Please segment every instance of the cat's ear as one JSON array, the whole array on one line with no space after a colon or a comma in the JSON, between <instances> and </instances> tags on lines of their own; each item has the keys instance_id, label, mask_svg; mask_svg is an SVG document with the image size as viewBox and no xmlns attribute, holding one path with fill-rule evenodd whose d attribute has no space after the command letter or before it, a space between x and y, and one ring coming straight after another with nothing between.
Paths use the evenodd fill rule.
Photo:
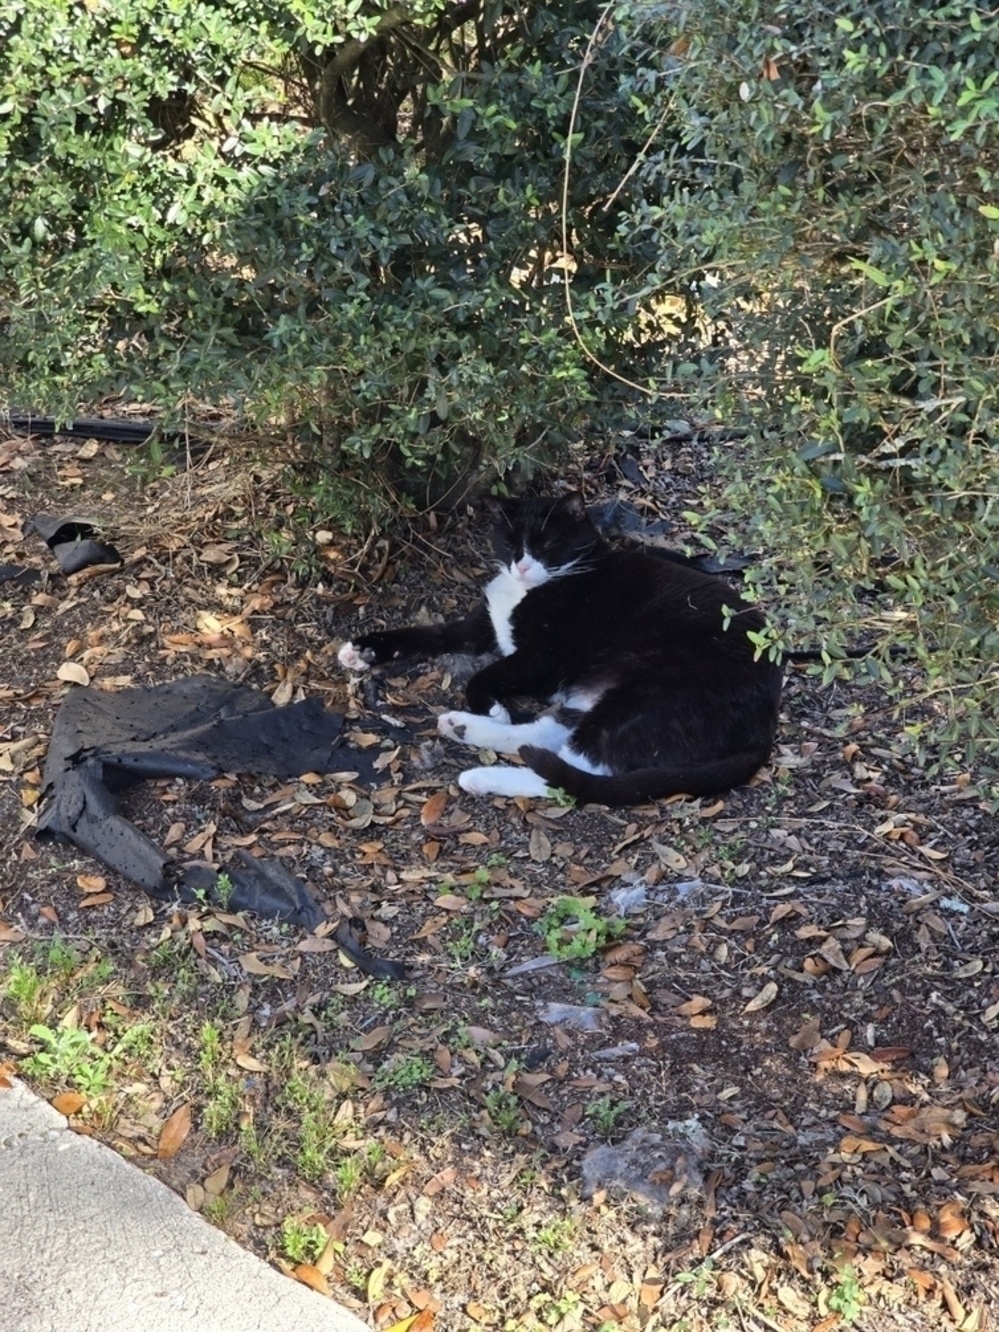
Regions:
<instances>
[{"instance_id":1,"label":"cat's ear","mask_svg":"<svg viewBox=\"0 0 999 1332\"><path fill-rule=\"evenodd\" d=\"M487 496L484 501L485 510L495 523L508 523L513 512L517 505L518 501L511 497Z\"/></svg>"},{"instance_id":2,"label":"cat's ear","mask_svg":"<svg viewBox=\"0 0 999 1332\"><path fill-rule=\"evenodd\" d=\"M585 503L582 496L577 492L573 492L566 495L563 500L563 504L566 512L573 520L580 522L585 521L588 517Z\"/></svg>"}]
</instances>

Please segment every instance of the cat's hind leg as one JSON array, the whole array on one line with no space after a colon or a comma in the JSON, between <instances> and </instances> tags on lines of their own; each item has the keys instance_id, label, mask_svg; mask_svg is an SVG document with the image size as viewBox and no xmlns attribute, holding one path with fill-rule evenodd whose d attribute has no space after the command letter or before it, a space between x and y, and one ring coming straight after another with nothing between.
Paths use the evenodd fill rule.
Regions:
<instances>
[{"instance_id":1,"label":"cat's hind leg","mask_svg":"<svg viewBox=\"0 0 999 1332\"><path fill-rule=\"evenodd\" d=\"M458 781L463 790L478 795L539 797L550 796L552 791L551 783L528 767L514 767L497 764L470 769L460 774ZM568 740L557 749L557 757L573 768L592 776L608 776L611 772L606 766L594 762L572 748ZM538 747L555 751L556 745L547 743ZM511 728L526 731L527 727Z\"/></svg>"},{"instance_id":2,"label":"cat's hind leg","mask_svg":"<svg viewBox=\"0 0 999 1332\"><path fill-rule=\"evenodd\" d=\"M505 714L485 715L461 711L449 711L438 717L438 729L440 734L476 748L487 748L503 754L516 754L524 744L557 750L561 748L571 734L571 729L550 715L544 715L526 723L513 724Z\"/></svg>"},{"instance_id":3,"label":"cat's hind leg","mask_svg":"<svg viewBox=\"0 0 999 1332\"><path fill-rule=\"evenodd\" d=\"M549 785L545 779L526 767L498 765L472 768L461 773L458 779L459 786L468 793L476 795L543 797L549 793Z\"/></svg>"}]
</instances>

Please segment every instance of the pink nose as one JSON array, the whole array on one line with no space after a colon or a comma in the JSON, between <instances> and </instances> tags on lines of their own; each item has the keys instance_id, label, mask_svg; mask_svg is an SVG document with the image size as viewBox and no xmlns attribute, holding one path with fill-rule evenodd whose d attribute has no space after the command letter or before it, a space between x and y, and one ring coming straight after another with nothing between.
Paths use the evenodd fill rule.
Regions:
<instances>
[{"instance_id":1,"label":"pink nose","mask_svg":"<svg viewBox=\"0 0 999 1332\"><path fill-rule=\"evenodd\" d=\"M526 557L517 561L515 567L518 573L524 574L528 572L531 566L531 561Z\"/></svg>"}]
</instances>

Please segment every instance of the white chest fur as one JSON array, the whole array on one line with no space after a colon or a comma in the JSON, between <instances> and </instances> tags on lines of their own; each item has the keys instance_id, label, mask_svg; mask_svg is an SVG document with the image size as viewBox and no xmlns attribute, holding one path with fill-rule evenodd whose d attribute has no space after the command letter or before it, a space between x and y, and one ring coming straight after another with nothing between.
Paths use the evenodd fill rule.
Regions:
<instances>
[{"instance_id":1,"label":"white chest fur","mask_svg":"<svg viewBox=\"0 0 999 1332\"><path fill-rule=\"evenodd\" d=\"M501 570L485 589L485 597L497 643L502 654L506 656L511 655L515 649L511 621L513 611L529 590L527 584L505 568Z\"/></svg>"}]
</instances>

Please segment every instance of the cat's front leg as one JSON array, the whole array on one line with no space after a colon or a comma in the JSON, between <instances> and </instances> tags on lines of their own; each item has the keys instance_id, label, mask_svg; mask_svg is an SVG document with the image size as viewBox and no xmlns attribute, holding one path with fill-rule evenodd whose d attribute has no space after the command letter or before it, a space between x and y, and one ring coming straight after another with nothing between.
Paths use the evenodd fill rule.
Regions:
<instances>
[{"instance_id":1,"label":"cat's front leg","mask_svg":"<svg viewBox=\"0 0 999 1332\"><path fill-rule=\"evenodd\" d=\"M395 630L376 631L361 635L341 647L337 658L346 669L356 672L408 658L429 658L449 652L487 652L496 648L496 642L487 610L483 604L463 620L437 625L408 627Z\"/></svg>"},{"instance_id":2,"label":"cat's front leg","mask_svg":"<svg viewBox=\"0 0 999 1332\"><path fill-rule=\"evenodd\" d=\"M490 749L503 754L516 754L526 745L558 751L571 735L571 729L549 715L544 715L529 722L514 724L499 704L488 716L469 712L455 711L445 713L438 717L438 730L442 735L478 749Z\"/></svg>"},{"instance_id":3,"label":"cat's front leg","mask_svg":"<svg viewBox=\"0 0 999 1332\"><path fill-rule=\"evenodd\" d=\"M359 636L343 645L338 652L338 659L341 665L352 672L363 672L372 667L420 654L422 645L414 635L414 630L405 628L400 630L378 631Z\"/></svg>"},{"instance_id":4,"label":"cat's front leg","mask_svg":"<svg viewBox=\"0 0 999 1332\"><path fill-rule=\"evenodd\" d=\"M515 652L489 664L471 678L466 687L466 698L469 712L490 716L495 705L503 705L504 700L521 695L544 699L552 695L559 684L556 677L549 678L536 659L523 652Z\"/></svg>"}]
</instances>

